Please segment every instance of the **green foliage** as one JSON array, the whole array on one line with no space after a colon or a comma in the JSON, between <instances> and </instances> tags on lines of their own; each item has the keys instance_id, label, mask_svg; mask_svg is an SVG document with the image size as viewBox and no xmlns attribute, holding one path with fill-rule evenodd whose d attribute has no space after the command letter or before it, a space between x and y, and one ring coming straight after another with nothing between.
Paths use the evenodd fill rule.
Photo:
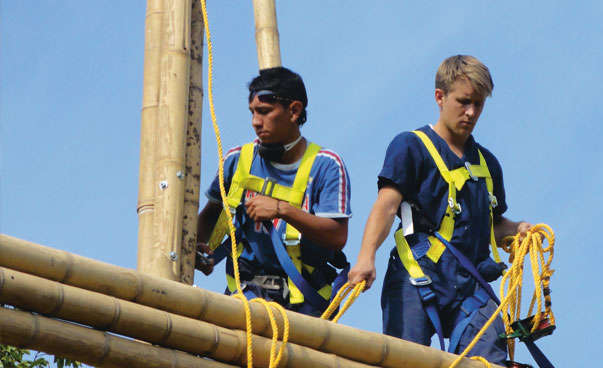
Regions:
<instances>
[{"instance_id":1,"label":"green foliage","mask_svg":"<svg viewBox=\"0 0 603 368\"><path fill-rule=\"evenodd\" d=\"M46 354L36 352L32 357L32 353L28 350L5 345L0 345L0 368L50 368L50 363L45 359ZM68 359L58 357L54 357L54 362L58 368L65 368L69 367L76 368L83 368L83 364L79 362Z\"/></svg>"}]
</instances>

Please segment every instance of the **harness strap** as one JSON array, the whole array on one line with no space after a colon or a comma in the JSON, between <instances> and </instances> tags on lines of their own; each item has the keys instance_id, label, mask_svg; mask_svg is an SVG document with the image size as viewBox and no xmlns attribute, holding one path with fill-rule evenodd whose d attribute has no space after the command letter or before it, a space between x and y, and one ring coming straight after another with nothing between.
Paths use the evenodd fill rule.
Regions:
<instances>
[{"instance_id":1,"label":"harness strap","mask_svg":"<svg viewBox=\"0 0 603 368\"><path fill-rule=\"evenodd\" d=\"M457 259L460 264L465 270L469 272L480 285L499 306L500 301L493 290L489 283L480 275L476 268L470 260L447 240L442 237L438 232L434 232L435 235Z\"/></svg>"},{"instance_id":2,"label":"harness strap","mask_svg":"<svg viewBox=\"0 0 603 368\"><path fill-rule=\"evenodd\" d=\"M453 236L456 215L460 213L462 209L456 198L457 191L461 190L467 180L477 180L484 177L490 199L489 211L490 215L492 252L496 262L500 261L494 237L493 224L493 190L493 182L483 154L478 150L480 165L472 165L467 162L464 167L453 170L449 170L444 161L431 140L424 132L416 130L412 132L417 135L424 145L432 158L442 177L449 185L447 206L438 231L433 235L428 236L430 247L425 255L436 264ZM430 278L425 275L415 258L404 236L403 229L399 229L394 235L400 260L410 276L411 283L417 287L426 312L432 323L440 341L440 347L444 350L443 333L439 316L435 294L429 286L431 282ZM491 296L497 299L489 284L485 283L483 288L492 291ZM469 266L475 268L469 260L457 251L467 261ZM477 276L483 280L477 271Z\"/></svg>"},{"instance_id":3,"label":"harness strap","mask_svg":"<svg viewBox=\"0 0 603 368\"><path fill-rule=\"evenodd\" d=\"M485 159L478 148L478 152L480 160L480 165L473 165L466 162L465 167L461 167L450 171L431 140L423 131L416 130L412 132L418 136L426 148L432 158L442 177L449 184L448 201L448 205L445 213L443 217L438 231L446 240L451 241L454 230L455 216L463 210L460 205L456 200L456 194L457 190L461 190L467 180L471 179L476 181L480 178L484 178L489 196L490 234L491 251L495 262L500 263L501 261L496 244L493 225L493 209L497 204L496 198L493 193L493 181ZM426 255L436 264L445 249L444 245L431 235L429 239L431 246Z\"/></svg>"},{"instance_id":4,"label":"harness strap","mask_svg":"<svg viewBox=\"0 0 603 368\"><path fill-rule=\"evenodd\" d=\"M399 258L405 268L409 274L411 284L416 286L425 310L438 336L441 349L445 351L444 336L438 310L436 296L430 286L431 282L430 276L425 275L420 266L413 255L409 245L404 236L404 229L400 229L395 232L394 236Z\"/></svg>"},{"instance_id":5,"label":"harness strap","mask_svg":"<svg viewBox=\"0 0 603 368\"><path fill-rule=\"evenodd\" d=\"M536 362L539 367L542 368L555 368L552 364L540 349L536 346L535 342L530 340L525 340L527 341L523 341L528 349L533 358Z\"/></svg>"},{"instance_id":6,"label":"harness strap","mask_svg":"<svg viewBox=\"0 0 603 368\"><path fill-rule=\"evenodd\" d=\"M288 253L277 231L272 227L270 231L270 235L272 240L274 251L281 266L289 278L289 286L291 290L291 283L299 290L307 302L308 302L314 307L320 310L326 309L328 305L328 301L319 294L304 278Z\"/></svg>"},{"instance_id":7,"label":"harness strap","mask_svg":"<svg viewBox=\"0 0 603 368\"><path fill-rule=\"evenodd\" d=\"M460 307L460 311L454 324L454 328L449 339L449 347L448 352L455 353L463 333L479 309L486 305L489 299L489 295L480 287L475 291L474 295L464 300Z\"/></svg>"},{"instance_id":8,"label":"harness strap","mask_svg":"<svg viewBox=\"0 0 603 368\"><path fill-rule=\"evenodd\" d=\"M227 250L221 250L227 242L222 242L228 231L228 222L225 210L237 213L245 190L256 192L280 200L286 201L298 209L302 206L312 166L321 147L313 143L309 143L302 158L292 186L290 187L277 183L276 179L268 178L264 179L250 174L251 166L254 156L254 143L249 143L242 146L237 167L232 179L227 198L229 209L224 209L220 215L208 242L210 249L214 250L213 258L216 265L227 255ZM286 250L287 257L292 263L296 271L301 277L302 267L310 273L314 272L314 267L302 263L300 243L301 233L290 224L286 224L284 236L275 244L274 240L279 236L272 237L272 233L276 233L271 224L265 224L270 228L273 245L278 258L279 253L277 250ZM298 287L301 281L296 282L289 276L288 283L290 294L290 304L303 303L305 293ZM309 284L302 289L311 290L320 295L323 300L328 301L332 294L332 287L328 283L316 292ZM237 229L242 227L240 216L233 216L233 220ZM262 254L261 249L250 244L254 253L260 259ZM280 260L279 261L288 275L292 270L288 271ZM228 285L233 284L227 274ZM242 244L239 244L239 255L242 251ZM283 242L286 247L282 246Z\"/></svg>"}]
</instances>

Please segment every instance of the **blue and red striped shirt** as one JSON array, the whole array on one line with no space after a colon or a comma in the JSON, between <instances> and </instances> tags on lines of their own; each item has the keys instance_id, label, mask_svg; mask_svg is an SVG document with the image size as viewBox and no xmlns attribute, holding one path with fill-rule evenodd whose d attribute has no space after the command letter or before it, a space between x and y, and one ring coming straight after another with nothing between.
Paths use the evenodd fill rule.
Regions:
<instances>
[{"instance_id":1,"label":"blue and red striped shirt","mask_svg":"<svg viewBox=\"0 0 603 368\"><path fill-rule=\"evenodd\" d=\"M323 147L318 153L311 169L302 210L320 217L335 218L351 218L350 196L350 182L348 173L342 158L335 152ZM273 250L269 232L264 224L251 221L243 221L247 224L244 231L247 242L257 242L257 249L262 249L262 257L256 257L248 247L241 256L251 261L258 262L260 258L264 260L260 266L267 273L283 274ZM259 156L256 150L251 167L251 174L263 178L272 177L281 185L292 186L300 162L288 165L268 162ZM241 148L238 146L228 151L224 159L224 168L225 188L228 193L231 180L238 164ZM320 257L329 257L330 251L302 237L302 245L305 252L313 253ZM217 175L206 194L209 200L221 202ZM279 219L274 220L275 229L281 233L285 231L285 222ZM243 200L245 201L257 195L255 192L245 191Z\"/></svg>"}]
</instances>

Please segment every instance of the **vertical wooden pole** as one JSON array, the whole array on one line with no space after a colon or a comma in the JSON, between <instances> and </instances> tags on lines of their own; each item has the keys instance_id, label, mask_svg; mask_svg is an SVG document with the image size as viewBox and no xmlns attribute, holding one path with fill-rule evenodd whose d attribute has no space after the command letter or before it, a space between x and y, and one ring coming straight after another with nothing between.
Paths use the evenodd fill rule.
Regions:
<instances>
[{"instance_id":1,"label":"vertical wooden pole","mask_svg":"<svg viewBox=\"0 0 603 368\"><path fill-rule=\"evenodd\" d=\"M197 217L199 206L201 138L203 92L202 78L203 72L202 64L204 31L204 27L200 1L192 0L191 23L190 62L190 74L188 116L186 143L185 181L183 229L182 233L181 264L181 283L193 284L194 279L194 270L197 230Z\"/></svg>"},{"instance_id":2,"label":"vertical wooden pole","mask_svg":"<svg viewBox=\"0 0 603 368\"><path fill-rule=\"evenodd\" d=\"M153 233L152 259L144 267L143 272L151 273L157 276L180 282L180 272L183 210L184 204L185 156L186 127L188 119L190 24L191 0L165 0L162 41L160 86L154 172L156 188Z\"/></svg>"},{"instance_id":3,"label":"vertical wooden pole","mask_svg":"<svg viewBox=\"0 0 603 368\"><path fill-rule=\"evenodd\" d=\"M280 51L279 38L276 15L275 0L253 0L255 24L255 33L258 56L259 70L282 65Z\"/></svg>"},{"instance_id":4,"label":"vertical wooden pole","mask_svg":"<svg viewBox=\"0 0 603 368\"><path fill-rule=\"evenodd\" d=\"M154 148L156 132L159 100L160 70L161 42L163 19L163 0L147 0L147 5L145 25L145 42L143 88L143 97L141 119L140 161L139 176L139 188L137 208L138 220L138 256L137 269L144 272L149 269L144 266L149 264L152 258L153 228L155 185L153 173L154 169Z\"/></svg>"}]
</instances>

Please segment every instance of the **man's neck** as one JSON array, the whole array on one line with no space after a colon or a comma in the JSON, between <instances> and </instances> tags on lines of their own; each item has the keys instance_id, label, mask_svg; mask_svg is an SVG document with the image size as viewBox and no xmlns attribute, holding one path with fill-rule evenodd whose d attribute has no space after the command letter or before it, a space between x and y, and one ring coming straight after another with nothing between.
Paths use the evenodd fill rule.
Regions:
<instances>
[{"instance_id":1,"label":"man's neck","mask_svg":"<svg viewBox=\"0 0 603 368\"><path fill-rule=\"evenodd\" d=\"M456 135L446 127L444 123L438 121L432 129L447 143L449 147L459 158L463 156L464 152L465 144L469 138L466 136L460 136Z\"/></svg>"},{"instance_id":2,"label":"man's neck","mask_svg":"<svg viewBox=\"0 0 603 368\"><path fill-rule=\"evenodd\" d=\"M307 142L305 138L302 138L297 144L288 151L283 154L282 159L278 163L285 164L291 164L301 159L306 150Z\"/></svg>"}]
</instances>

